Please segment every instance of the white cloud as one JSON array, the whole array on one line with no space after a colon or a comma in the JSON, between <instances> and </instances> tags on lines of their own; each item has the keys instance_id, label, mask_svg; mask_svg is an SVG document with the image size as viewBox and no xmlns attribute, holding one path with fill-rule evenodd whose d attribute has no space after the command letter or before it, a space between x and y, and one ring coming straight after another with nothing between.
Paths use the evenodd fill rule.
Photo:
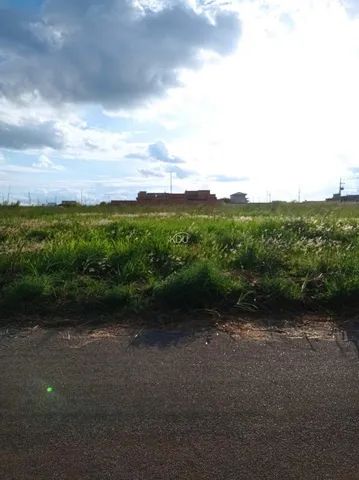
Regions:
<instances>
[{"instance_id":1,"label":"white cloud","mask_svg":"<svg viewBox=\"0 0 359 480\"><path fill-rule=\"evenodd\" d=\"M32 167L37 169L48 170L56 170L61 171L59 170L64 170L64 167L60 165L57 165L45 155L41 154L37 161L32 164Z\"/></svg>"},{"instance_id":2,"label":"white cloud","mask_svg":"<svg viewBox=\"0 0 359 480\"><path fill-rule=\"evenodd\" d=\"M151 169L139 169L138 172L143 176L147 178L151 177L162 178L164 177L164 173L159 170Z\"/></svg>"},{"instance_id":3,"label":"white cloud","mask_svg":"<svg viewBox=\"0 0 359 480\"><path fill-rule=\"evenodd\" d=\"M6 135L0 135L0 147L6 148L10 150L24 150L28 153L35 154L47 153L49 147L57 151L57 156L74 159L103 160L118 160L122 158L134 148L134 144L127 146L130 134L119 132L89 126L84 117L86 117L86 109L69 108L65 105L54 107L47 105L39 98L30 103L24 101L20 106L0 97L0 134L2 130Z\"/></svg>"}]
</instances>

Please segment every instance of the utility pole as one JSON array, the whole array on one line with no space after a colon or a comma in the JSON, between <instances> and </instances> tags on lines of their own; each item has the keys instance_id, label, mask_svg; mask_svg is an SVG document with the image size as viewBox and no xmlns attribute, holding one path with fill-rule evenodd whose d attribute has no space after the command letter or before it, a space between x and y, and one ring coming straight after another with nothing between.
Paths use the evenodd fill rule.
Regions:
<instances>
[{"instance_id":1,"label":"utility pole","mask_svg":"<svg viewBox=\"0 0 359 480\"><path fill-rule=\"evenodd\" d=\"M339 189L339 198L341 195L341 193L344 189L344 185L345 185L343 181L342 182L342 178L340 178Z\"/></svg>"},{"instance_id":2,"label":"utility pole","mask_svg":"<svg viewBox=\"0 0 359 480\"><path fill-rule=\"evenodd\" d=\"M172 195L172 170L170 173L170 192Z\"/></svg>"},{"instance_id":3,"label":"utility pole","mask_svg":"<svg viewBox=\"0 0 359 480\"><path fill-rule=\"evenodd\" d=\"M31 198L31 194L32 193L28 192L28 196L29 206L33 205L32 204Z\"/></svg>"},{"instance_id":4,"label":"utility pole","mask_svg":"<svg viewBox=\"0 0 359 480\"><path fill-rule=\"evenodd\" d=\"M299 186L298 191L298 203L301 203L301 189Z\"/></svg>"}]
</instances>

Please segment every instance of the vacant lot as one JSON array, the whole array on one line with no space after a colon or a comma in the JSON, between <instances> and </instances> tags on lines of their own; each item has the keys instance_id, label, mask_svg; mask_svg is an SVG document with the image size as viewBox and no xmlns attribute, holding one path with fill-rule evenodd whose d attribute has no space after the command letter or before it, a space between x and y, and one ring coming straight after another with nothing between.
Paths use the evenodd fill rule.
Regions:
<instances>
[{"instance_id":1,"label":"vacant lot","mask_svg":"<svg viewBox=\"0 0 359 480\"><path fill-rule=\"evenodd\" d=\"M315 204L294 204L225 206L214 209L125 209L105 207L82 207L70 209L52 208L0 207L0 304L3 315L23 313L103 311L140 311L155 309L212 308L225 309L235 306L244 310L263 310L283 308L300 308L321 310L355 306L359 291L359 205ZM188 236L175 236L182 231Z\"/></svg>"}]
</instances>

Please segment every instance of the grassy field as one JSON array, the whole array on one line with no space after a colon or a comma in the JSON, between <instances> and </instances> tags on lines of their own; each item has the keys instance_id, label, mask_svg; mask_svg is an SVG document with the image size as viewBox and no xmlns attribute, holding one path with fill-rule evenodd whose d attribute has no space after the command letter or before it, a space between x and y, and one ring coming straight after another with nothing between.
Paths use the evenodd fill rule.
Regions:
<instances>
[{"instance_id":1,"label":"grassy field","mask_svg":"<svg viewBox=\"0 0 359 480\"><path fill-rule=\"evenodd\" d=\"M143 208L79 207L67 209L32 207L0 207L0 311L2 316L13 314L130 311L153 311L173 309L214 308L220 311L234 307L249 311L263 311L283 309L317 310L355 308L359 303L359 205L307 203L295 204L224 206L215 209ZM172 237L179 232L188 232L188 243L175 244Z\"/></svg>"}]
</instances>

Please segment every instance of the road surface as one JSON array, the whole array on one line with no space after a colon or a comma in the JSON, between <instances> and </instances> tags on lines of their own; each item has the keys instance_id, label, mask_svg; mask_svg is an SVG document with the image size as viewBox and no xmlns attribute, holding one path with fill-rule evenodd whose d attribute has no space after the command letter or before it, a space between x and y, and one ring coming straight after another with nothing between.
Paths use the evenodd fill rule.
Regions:
<instances>
[{"instance_id":1,"label":"road surface","mask_svg":"<svg viewBox=\"0 0 359 480\"><path fill-rule=\"evenodd\" d=\"M90 333L64 329L54 330L35 329L26 331L3 331L0 337L0 478L6 480L47 480L112 479L116 480L257 479L346 479L359 480L359 359L355 342L339 335L322 338L293 338L284 334L269 336L231 336L222 332L209 332L140 330L136 333L124 329L106 328Z\"/></svg>"}]
</instances>

